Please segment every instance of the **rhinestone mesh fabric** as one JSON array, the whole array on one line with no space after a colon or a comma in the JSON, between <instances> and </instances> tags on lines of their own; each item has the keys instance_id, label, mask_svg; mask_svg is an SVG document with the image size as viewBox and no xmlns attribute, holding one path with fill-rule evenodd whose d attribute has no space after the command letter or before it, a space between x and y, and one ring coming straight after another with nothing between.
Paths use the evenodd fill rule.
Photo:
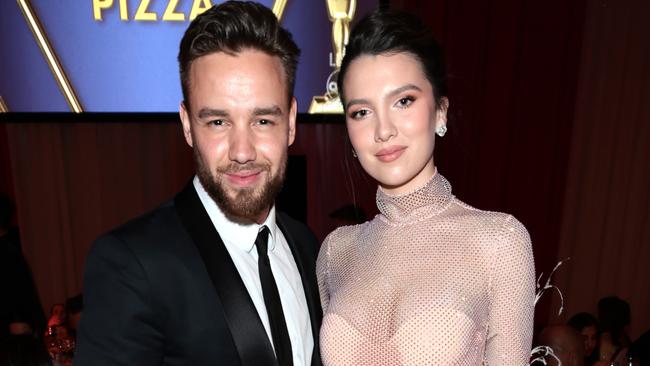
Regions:
<instances>
[{"instance_id":1,"label":"rhinestone mesh fabric","mask_svg":"<svg viewBox=\"0 0 650 366\"><path fill-rule=\"evenodd\" d=\"M321 331L321 354L325 365L527 365L531 350L535 293L535 276L531 242L526 228L513 217L505 214L478 210L463 203L453 196L449 182L436 172L426 185L406 195L390 196L378 188L376 200L380 213L372 220L360 225L338 228L325 239L318 258L317 271L324 316Z\"/></svg>"}]
</instances>

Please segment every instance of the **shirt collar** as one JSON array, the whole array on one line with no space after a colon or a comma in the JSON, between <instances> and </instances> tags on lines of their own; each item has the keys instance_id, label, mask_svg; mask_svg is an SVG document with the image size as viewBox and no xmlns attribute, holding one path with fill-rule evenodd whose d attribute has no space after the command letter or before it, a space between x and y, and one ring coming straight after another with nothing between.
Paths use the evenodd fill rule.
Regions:
<instances>
[{"instance_id":1,"label":"shirt collar","mask_svg":"<svg viewBox=\"0 0 650 366\"><path fill-rule=\"evenodd\" d=\"M197 176L193 178L193 185L215 228L223 240L246 252L250 253L254 246L255 240L261 227L264 225L268 227L269 231L269 250L274 251L277 235L277 230L275 206L272 206L266 219L261 225L256 223L248 225L239 224L228 219L216 203L205 190Z\"/></svg>"}]
</instances>

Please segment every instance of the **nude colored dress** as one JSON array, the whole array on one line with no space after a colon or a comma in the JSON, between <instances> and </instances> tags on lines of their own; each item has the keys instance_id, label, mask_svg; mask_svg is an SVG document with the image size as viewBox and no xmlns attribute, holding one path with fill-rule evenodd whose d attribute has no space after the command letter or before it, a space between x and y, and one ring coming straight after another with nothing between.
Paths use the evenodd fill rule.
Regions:
<instances>
[{"instance_id":1,"label":"nude colored dress","mask_svg":"<svg viewBox=\"0 0 650 366\"><path fill-rule=\"evenodd\" d=\"M324 240L317 263L317 272L324 314L320 338L322 359L325 365L527 365L531 350L535 293L535 272L530 238L524 226L513 217L505 214L478 210L463 203L453 196L449 182L437 171L425 186L405 195L391 196L378 189L376 199L380 214L364 224L338 228Z\"/></svg>"}]
</instances>

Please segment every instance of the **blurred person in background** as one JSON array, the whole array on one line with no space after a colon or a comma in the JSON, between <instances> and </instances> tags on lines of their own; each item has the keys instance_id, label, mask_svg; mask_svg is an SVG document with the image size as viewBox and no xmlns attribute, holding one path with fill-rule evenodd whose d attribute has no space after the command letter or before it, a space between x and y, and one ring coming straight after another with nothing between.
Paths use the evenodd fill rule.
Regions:
<instances>
[{"instance_id":1,"label":"blurred person in background","mask_svg":"<svg viewBox=\"0 0 650 366\"><path fill-rule=\"evenodd\" d=\"M637 362L638 365L643 366L650 366L650 329L644 333L636 340L632 344L629 348L628 355L630 357Z\"/></svg>"},{"instance_id":2,"label":"blurred person in background","mask_svg":"<svg viewBox=\"0 0 650 366\"><path fill-rule=\"evenodd\" d=\"M608 365L626 365L627 357L627 352L631 342L628 332L631 319L631 312L629 304L616 296L603 297L598 302L598 318L600 325L601 331L599 343L599 360L604 362Z\"/></svg>"},{"instance_id":3,"label":"blurred person in background","mask_svg":"<svg viewBox=\"0 0 650 366\"><path fill-rule=\"evenodd\" d=\"M48 320L48 325L47 323L48 328L53 327L60 325L65 324L67 319L66 306L62 303L58 303L51 306L50 311L50 316Z\"/></svg>"},{"instance_id":4,"label":"blurred person in background","mask_svg":"<svg viewBox=\"0 0 650 366\"><path fill-rule=\"evenodd\" d=\"M582 336L584 341L585 355L585 365L593 365L598 359L598 352L597 348L599 340L599 327L597 319L592 314L585 312L581 312L570 318L567 324L577 330Z\"/></svg>"},{"instance_id":5,"label":"blurred person in background","mask_svg":"<svg viewBox=\"0 0 650 366\"><path fill-rule=\"evenodd\" d=\"M81 293L67 299L65 304L68 330L71 336L76 338L76 334L83 307L83 298Z\"/></svg>"},{"instance_id":6,"label":"blurred person in background","mask_svg":"<svg viewBox=\"0 0 650 366\"><path fill-rule=\"evenodd\" d=\"M547 364L553 366L581 366L585 365L584 359L585 359L584 343L582 337L578 331L572 327L567 325L552 325L544 328L539 336L539 343L552 348L556 357L560 360L561 364L555 359L551 357L546 357Z\"/></svg>"},{"instance_id":7,"label":"blurred person in background","mask_svg":"<svg viewBox=\"0 0 650 366\"><path fill-rule=\"evenodd\" d=\"M47 358L41 336L45 327L45 320L32 277L30 269L22 254L18 231L11 223L15 208L13 201L6 196L0 194L0 290L3 295L3 299L0 304L0 365L38 365L47 364Z\"/></svg>"}]
</instances>

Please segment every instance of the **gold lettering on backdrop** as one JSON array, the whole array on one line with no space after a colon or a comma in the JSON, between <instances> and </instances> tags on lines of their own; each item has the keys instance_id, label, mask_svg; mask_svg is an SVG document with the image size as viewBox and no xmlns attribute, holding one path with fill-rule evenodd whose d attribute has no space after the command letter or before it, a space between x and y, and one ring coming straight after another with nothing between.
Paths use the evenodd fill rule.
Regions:
<instances>
[{"instance_id":1,"label":"gold lettering on backdrop","mask_svg":"<svg viewBox=\"0 0 650 366\"><path fill-rule=\"evenodd\" d=\"M135 20L146 21L156 21L157 19L157 15L156 13L148 12L147 10L149 6L150 0L141 0L140 4L136 12L135 16Z\"/></svg>"},{"instance_id":2,"label":"gold lettering on backdrop","mask_svg":"<svg viewBox=\"0 0 650 366\"><path fill-rule=\"evenodd\" d=\"M178 13L176 12L176 8L178 4L178 0L169 0L169 2L164 13L162 20L165 21L184 21L185 19L185 14L183 13Z\"/></svg>"},{"instance_id":3,"label":"gold lettering on backdrop","mask_svg":"<svg viewBox=\"0 0 650 366\"><path fill-rule=\"evenodd\" d=\"M102 9L106 9L111 7L113 4L113 0L93 0L93 9L94 19L97 21L101 21L103 20L102 15Z\"/></svg>"},{"instance_id":4,"label":"gold lettering on backdrop","mask_svg":"<svg viewBox=\"0 0 650 366\"><path fill-rule=\"evenodd\" d=\"M177 11L179 4L179 0L167 0L167 4L164 12L160 20L165 21L180 21L193 20L199 15L212 7L212 0L193 0L190 12L188 18L184 12ZM127 1L130 1L132 6L137 5L137 10L135 15L132 19L136 21L155 21L159 20L158 14L149 10L152 0L119 0L119 8L120 20L125 21L130 21ZM103 12L114 7L115 0L93 0L93 15L95 21L103 21ZM288 0L274 0L272 10L278 19L281 21L284 10Z\"/></svg>"},{"instance_id":5,"label":"gold lettering on backdrop","mask_svg":"<svg viewBox=\"0 0 650 366\"><path fill-rule=\"evenodd\" d=\"M332 39L333 53L330 54L330 65L335 68L326 81L326 93L322 96L314 96L308 111L310 113L319 113L338 114L343 113L343 108L339 97L337 81L339 71L344 54L345 48L349 39L349 25L354 16L356 8L356 0L325 0L327 5L329 19L333 23L332 28Z\"/></svg>"},{"instance_id":6,"label":"gold lettering on backdrop","mask_svg":"<svg viewBox=\"0 0 650 366\"><path fill-rule=\"evenodd\" d=\"M119 0L120 14L120 19L123 21L128 21L128 15L127 0Z\"/></svg>"},{"instance_id":7,"label":"gold lettering on backdrop","mask_svg":"<svg viewBox=\"0 0 650 366\"><path fill-rule=\"evenodd\" d=\"M189 19L190 21L193 20L199 15L209 9L212 5L210 0L194 0L192 6Z\"/></svg>"}]
</instances>

